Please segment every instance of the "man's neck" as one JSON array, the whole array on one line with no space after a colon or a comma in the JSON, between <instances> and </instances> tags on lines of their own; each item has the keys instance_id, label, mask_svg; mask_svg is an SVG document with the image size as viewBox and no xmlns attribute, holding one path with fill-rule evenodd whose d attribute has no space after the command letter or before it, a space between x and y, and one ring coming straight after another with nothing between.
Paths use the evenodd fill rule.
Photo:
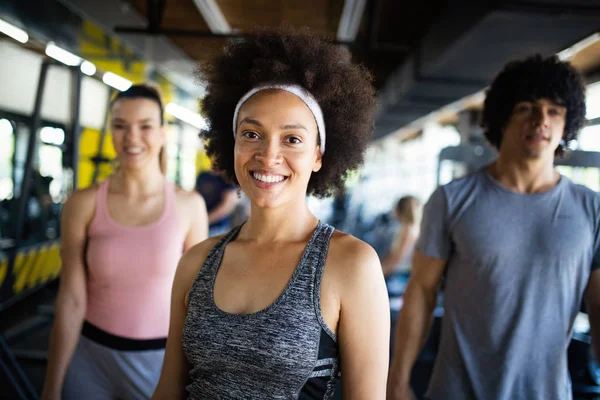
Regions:
<instances>
[{"instance_id":1,"label":"man's neck","mask_svg":"<svg viewBox=\"0 0 600 400\"><path fill-rule=\"evenodd\" d=\"M513 191L521 193L536 193L548 190L555 186L560 181L560 174L554 169L553 160L542 159L534 159L518 160L513 158L503 157L501 153L497 160L487 168L488 172L503 186Z\"/></svg>"}]
</instances>

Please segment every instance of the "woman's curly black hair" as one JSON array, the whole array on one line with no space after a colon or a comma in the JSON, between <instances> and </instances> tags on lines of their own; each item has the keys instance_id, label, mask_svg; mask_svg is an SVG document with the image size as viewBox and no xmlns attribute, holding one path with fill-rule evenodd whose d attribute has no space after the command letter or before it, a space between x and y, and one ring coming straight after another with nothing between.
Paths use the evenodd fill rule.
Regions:
<instances>
[{"instance_id":1,"label":"woman's curly black hair","mask_svg":"<svg viewBox=\"0 0 600 400\"><path fill-rule=\"evenodd\" d=\"M586 121L585 88L581 75L568 62L562 62L555 56L544 58L539 54L521 61L515 61L508 63L492 83L487 92L484 107L482 125L487 140L499 150L502 139L503 131L513 111L514 106L519 102L546 98L560 105L565 106L567 110L563 140L554 153L556 157L563 156L569 143L576 138L579 131Z\"/></svg>"},{"instance_id":2,"label":"woman's curly black hair","mask_svg":"<svg viewBox=\"0 0 600 400\"><path fill-rule=\"evenodd\" d=\"M221 54L198 67L199 80L206 85L206 95L202 102L203 115L208 119L208 127L199 134L205 141L205 149L213 164L213 169L224 172L227 178L239 186L234 169L234 139L232 129L234 109L241 97L252 88L264 83L298 84L308 90L317 100L323 112L326 128L327 151L323 154L322 167L318 172L312 173L306 192L319 198L343 192L345 176L362 164L365 150L373 132L373 115L375 103L375 90L372 84L372 76L365 68L351 62L351 55L346 48L312 36L305 30L299 31L286 27L277 29L260 28L243 40L230 42Z\"/></svg>"}]
</instances>

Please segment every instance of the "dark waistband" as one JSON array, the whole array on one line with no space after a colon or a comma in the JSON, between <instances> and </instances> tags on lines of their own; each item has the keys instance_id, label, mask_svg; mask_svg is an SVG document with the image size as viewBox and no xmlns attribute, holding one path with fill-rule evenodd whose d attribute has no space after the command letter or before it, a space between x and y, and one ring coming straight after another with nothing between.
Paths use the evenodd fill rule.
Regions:
<instances>
[{"instance_id":1,"label":"dark waistband","mask_svg":"<svg viewBox=\"0 0 600 400\"><path fill-rule=\"evenodd\" d=\"M166 346L166 338L148 339L135 339L127 338L111 334L95 326L87 321L84 321L81 333L84 337L104 346L117 350L126 351L134 351L155 350L164 349Z\"/></svg>"}]
</instances>

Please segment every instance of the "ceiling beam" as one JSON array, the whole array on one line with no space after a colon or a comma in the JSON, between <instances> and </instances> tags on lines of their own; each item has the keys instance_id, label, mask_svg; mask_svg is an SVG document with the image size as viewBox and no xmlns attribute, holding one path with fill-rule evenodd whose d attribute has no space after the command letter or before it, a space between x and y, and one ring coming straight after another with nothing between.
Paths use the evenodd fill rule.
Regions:
<instances>
[{"instance_id":1,"label":"ceiling beam","mask_svg":"<svg viewBox=\"0 0 600 400\"><path fill-rule=\"evenodd\" d=\"M366 4L366 0L344 0L344 6L339 23L336 37L338 41L345 42L352 42L356 39Z\"/></svg>"},{"instance_id":2,"label":"ceiling beam","mask_svg":"<svg viewBox=\"0 0 600 400\"><path fill-rule=\"evenodd\" d=\"M170 28L162 28L154 31L144 28L125 26L116 26L113 31L120 34L157 36L158 35L189 37L198 37L210 39L220 39L243 38L253 37L253 33L246 33L238 31L225 34L226 33L215 33L205 30L194 30ZM341 44L348 45L349 43L341 41L323 38L324 41L334 44ZM406 51L402 46L389 51ZM362 48L358 46L352 46L352 48Z\"/></svg>"},{"instance_id":3,"label":"ceiling beam","mask_svg":"<svg viewBox=\"0 0 600 400\"><path fill-rule=\"evenodd\" d=\"M519 1L512 0L498 6L496 10L508 11L522 13L527 13L537 15L561 15L596 16L600 15L600 5L570 4L554 4L547 2L543 2L519 0Z\"/></svg>"},{"instance_id":4,"label":"ceiling beam","mask_svg":"<svg viewBox=\"0 0 600 400\"><path fill-rule=\"evenodd\" d=\"M153 31L158 31L160 28L165 7L165 0L147 0L147 10L148 30Z\"/></svg>"},{"instance_id":5,"label":"ceiling beam","mask_svg":"<svg viewBox=\"0 0 600 400\"><path fill-rule=\"evenodd\" d=\"M195 5L202 15L209 28L213 33L229 35L232 31L232 30L221 10L214 0L193 0Z\"/></svg>"},{"instance_id":6,"label":"ceiling beam","mask_svg":"<svg viewBox=\"0 0 600 400\"><path fill-rule=\"evenodd\" d=\"M114 28L114 32L119 33L138 35L165 35L170 36L193 37L211 38L218 39L238 38L242 38L250 36L249 34L239 33L216 33L206 30L195 30L171 28L163 28L153 31L146 28L123 26L118 26Z\"/></svg>"}]
</instances>

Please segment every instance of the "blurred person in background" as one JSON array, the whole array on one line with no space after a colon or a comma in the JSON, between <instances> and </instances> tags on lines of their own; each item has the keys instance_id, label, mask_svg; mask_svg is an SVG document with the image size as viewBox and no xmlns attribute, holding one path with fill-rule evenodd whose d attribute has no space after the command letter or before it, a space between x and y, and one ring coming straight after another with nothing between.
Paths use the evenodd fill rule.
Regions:
<instances>
[{"instance_id":1,"label":"blurred person in background","mask_svg":"<svg viewBox=\"0 0 600 400\"><path fill-rule=\"evenodd\" d=\"M156 89L145 85L136 85L117 94L110 106L112 141L117 154L118 165L114 173L101 183L72 193L63 208L61 225L62 237L62 269L54 324L50 340L49 358L42 399L86 400L91 399L149 399L157 383L163 361L170 316L170 296L177 263L186 250L207 237L208 222L204 201L197 193L184 191L166 179L165 126L162 101Z\"/></svg>"},{"instance_id":2,"label":"blurred person in background","mask_svg":"<svg viewBox=\"0 0 600 400\"><path fill-rule=\"evenodd\" d=\"M197 178L196 185L196 189L204 199L208 213L209 229L209 237L217 236L227 232L232 228L232 216L239 202L236 186L226 181L222 174L210 170L200 172Z\"/></svg>"},{"instance_id":3,"label":"blurred person in background","mask_svg":"<svg viewBox=\"0 0 600 400\"><path fill-rule=\"evenodd\" d=\"M573 333L573 323L585 298L591 329L591 342L598 356L600 352L600 198L597 192L571 181L555 168L555 158L563 156L586 120L585 86L581 75L572 65L554 56L546 58L539 55L507 63L486 92L482 123L486 139L499 151L494 162L468 175L437 188L425 204L420 235L416 247L411 276L407 286L395 331L394 354L389 376L388 400L414 400L410 385L411 372L430 330L438 292L443 282L444 312L440 342L426 397L433 400L476 399L570 400L573 394L568 368L567 350Z\"/></svg>"},{"instance_id":4,"label":"blurred person in background","mask_svg":"<svg viewBox=\"0 0 600 400\"><path fill-rule=\"evenodd\" d=\"M411 270L412 257L415 246L420 233L420 227L422 215L422 204L415 196L403 196L396 204L394 211L394 215L400 226L387 253L382 259L382 267L388 289L389 295L402 295Z\"/></svg>"},{"instance_id":5,"label":"blurred person in background","mask_svg":"<svg viewBox=\"0 0 600 400\"><path fill-rule=\"evenodd\" d=\"M416 198L412 196L404 196L397 203L393 214L400 225L400 230L396 235L389 251L382 259L382 268L384 272L384 276L389 277L396 273L406 273L410 272L411 259L415 245L419 236L422 213L422 203Z\"/></svg>"}]
</instances>

